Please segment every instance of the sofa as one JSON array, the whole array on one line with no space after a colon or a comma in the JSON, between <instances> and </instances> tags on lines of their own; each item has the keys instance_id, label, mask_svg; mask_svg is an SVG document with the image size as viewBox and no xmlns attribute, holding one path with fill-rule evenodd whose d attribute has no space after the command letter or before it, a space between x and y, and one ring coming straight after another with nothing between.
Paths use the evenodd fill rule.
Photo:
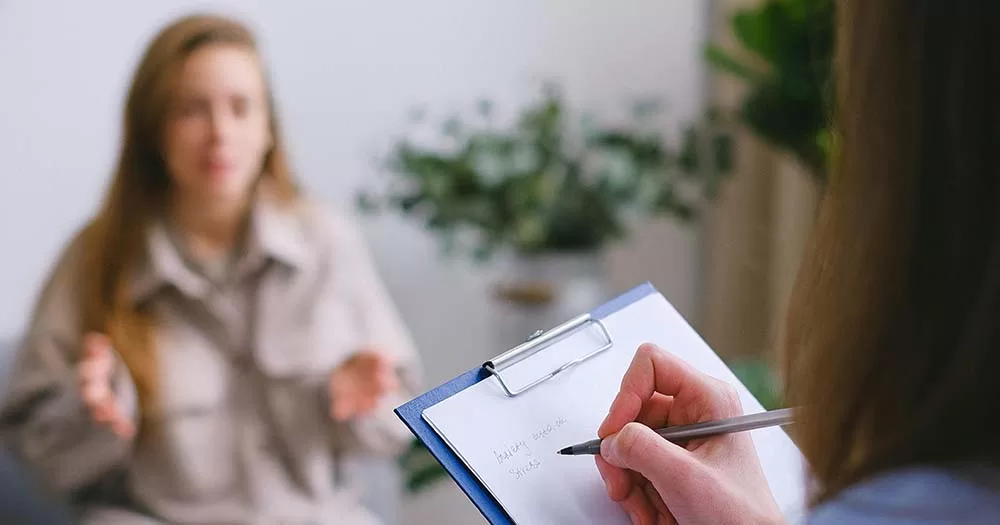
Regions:
<instances>
[{"instance_id":1,"label":"sofa","mask_svg":"<svg viewBox=\"0 0 1000 525\"><path fill-rule=\"evenodd\" d=\"M0 523L14 525L66 525L71 523L67 510L44 495L26 470L19 465L0 443ZM382 458L369 458L363 457L354 459L345 467L351 478L360 480L363 488L362 497L367 506L387 525L399 523L398 511L402 490L402 480L393 460ZM9 373L15 355L16 345L9 341L0 341L0 395L6 393Z\"/></svg>"}]
</instances>

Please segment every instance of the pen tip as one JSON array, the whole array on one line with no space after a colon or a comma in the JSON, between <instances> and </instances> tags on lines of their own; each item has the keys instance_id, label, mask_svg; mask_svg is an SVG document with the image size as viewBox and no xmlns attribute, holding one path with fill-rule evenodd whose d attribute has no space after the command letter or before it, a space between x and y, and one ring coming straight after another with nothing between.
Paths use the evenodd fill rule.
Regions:
<instances>
[{"instance_id":1,"label":"pen tip","mask_svg":"<svg viewBox=\"0 0 1000 525\"><path fill-rule=\"evenodd\" d=\"M572 447L566 447L557 451L557 454L562 455L566 455L570 454L571 450Z\"/></svg>"}]
</instances>

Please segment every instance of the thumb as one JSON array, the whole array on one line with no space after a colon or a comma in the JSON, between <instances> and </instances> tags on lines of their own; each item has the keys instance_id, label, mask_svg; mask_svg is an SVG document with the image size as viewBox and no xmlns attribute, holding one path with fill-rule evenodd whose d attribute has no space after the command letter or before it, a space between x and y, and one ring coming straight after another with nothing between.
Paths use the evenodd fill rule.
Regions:
<instances>
[{"instance_id":1,"label":"thumb","mask_svg":"<svg viewBox=\"0 0 1000 525\"><path fill-rule=\"evenodd\" d=\"M649 427L639 423L633 422L627 424L617 433L603 440L601 448L601 456L612 465L637 472L658 487L671 486L670 481L684 477L683 473L692 470L694 459L687 450L658 435Z\"/></svg>"}]
</instances>

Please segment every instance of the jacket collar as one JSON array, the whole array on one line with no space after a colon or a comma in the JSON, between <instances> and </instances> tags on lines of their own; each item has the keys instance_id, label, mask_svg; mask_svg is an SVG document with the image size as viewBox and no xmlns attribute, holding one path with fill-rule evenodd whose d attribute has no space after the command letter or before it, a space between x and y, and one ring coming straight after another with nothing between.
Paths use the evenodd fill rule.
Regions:
<instances>
[{"instance_id":1,"label":"jacket collar","mask_svg":"<svg viewBox=\"0 0 1000 525\"><path fill-rule=\"evenodd\" d=\"M269 262L276 262L296 271L308 264L310 245L296 210L297 203L281 203L270 197L261 195L255 198L251 211L243 250L236 262L235 271L242 276L260 269ZM132 282L133 301L139 302L149 297L164 286L171 284L187 296L204 298L211 288L211 283L203 276L189 266L171 238L165 218L153 222L147 230L145 255L140 262Z\"/></svg>"}]
</instances>

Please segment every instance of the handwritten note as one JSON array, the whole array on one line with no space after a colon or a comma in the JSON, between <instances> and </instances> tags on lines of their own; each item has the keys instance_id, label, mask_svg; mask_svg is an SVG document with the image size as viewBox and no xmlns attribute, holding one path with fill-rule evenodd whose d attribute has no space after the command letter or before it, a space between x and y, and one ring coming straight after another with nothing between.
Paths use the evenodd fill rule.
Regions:
<instances>
[{"instance_id":1,"label":"handwritten note","mask_svg":"<svg viewBox=\"0 0 1000 525\"><path fill-rule=\"evenodd\" d=\"M628 525L629 521L617 503L610 499L591 456L557 456L558 449L596 437L596 431L617 391L622 377L640 343L652 342L671 350L703 372L732 383L740 393L745 412L760 412L761 405L662 296L654 293L603 319L616 344L611 349L514 398L505 395L495 377L487 379L425 410L423 416L518 524L579 524ZM790 521L799 515L803 506L805 481L802 455L781 428L768 428L752 433L772 490ZM598 330L584 330L503 371L516 387L602 344Z\"/></svg>"},{"instance_id":2,"label":"handwritten note","mask_svg":"<svg viewBox=\"0 0 1000 525\"><path fill-rule=\"evenodd\" d=\"M543 463L543 456L534 454L528 440L522 440L502 445L499 449L494 448L493 453L499 466L507 465L510 476L515 480L519 480L542 467ZM563 417L557 417L554 421L531 433L531 443L543 441L567 423Z\"/></svg>"},{"instance_id":3,"label":"handwritten note","mask_svg":"<svg viewBox=\"0 0 1000 525\"><path fill-rule=\"evenodd\" d=\"M577 524L596 523L611 525L626 525L630 522L620 507L607 496L605 486L596 470L593 458L561 456L555 453L565 446L592 438L617 390L617 385L632 355L626 351L617 356L610 350L592 362L593 366L573 368L515 398L508 398L494 380L487 380L426 410L423 417L449 444L498 500L517 523ZM567 338L557 346L545 350L555 353L585 353L599 343L598 333L582 333ZM524 367L532 358L512 366L510 376L513 381L528 380L531 370ZM547 354L544 359L564 361L570 356ZM554 363L536 364L544 369Z\"/></svg>"}]
</instances>

